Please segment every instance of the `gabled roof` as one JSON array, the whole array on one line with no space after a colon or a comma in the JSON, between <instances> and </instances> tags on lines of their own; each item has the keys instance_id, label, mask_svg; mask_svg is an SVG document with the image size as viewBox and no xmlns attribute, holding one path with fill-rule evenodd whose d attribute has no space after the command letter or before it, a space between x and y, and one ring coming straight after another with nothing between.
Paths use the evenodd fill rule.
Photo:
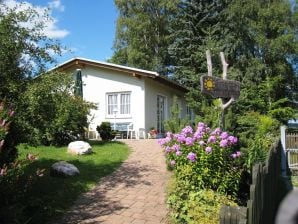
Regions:
<instances>
[{"instance_id":1,"label":"gabled roof","mask_svg":"<svg viewBox=\"0 0 298 224\"><path fill-rule=\"evenodd\" d=\"M157 72L150 71L131 67L119 65L111 63L103 62L79 57L75 57L57 66L50 70L60 70L64 71L73 68L83 68L86 66L91 66L93 67L106 69L116 71L120 71L129 75L131 75L135 77L144 77L151 78L156 81L162 83L166 85L171 86L185 92L187 91L187 89L179 84L171 80L164 76L159 75Z\"/></svg>"}]
</instances>

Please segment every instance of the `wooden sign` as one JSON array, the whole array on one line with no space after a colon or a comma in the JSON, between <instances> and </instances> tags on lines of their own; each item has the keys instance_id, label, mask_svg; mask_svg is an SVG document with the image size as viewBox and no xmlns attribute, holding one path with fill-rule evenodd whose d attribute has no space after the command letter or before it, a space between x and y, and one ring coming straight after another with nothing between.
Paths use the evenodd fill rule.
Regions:
<instances>
[{"instance_id":1,"label":"wooden sign","mask_svg":"<svg viewBox=\"0 0 298 224\"><path fill-rule=\"evenodd\" d=\"M219 78L211 76L203 75L205 76L201 76L200 80L201 88L201 92L210 95L215 98L234 98L235 100L239 98L240 94L240 82L231 80L226 80Z\"/></svg>"}]
</instances>

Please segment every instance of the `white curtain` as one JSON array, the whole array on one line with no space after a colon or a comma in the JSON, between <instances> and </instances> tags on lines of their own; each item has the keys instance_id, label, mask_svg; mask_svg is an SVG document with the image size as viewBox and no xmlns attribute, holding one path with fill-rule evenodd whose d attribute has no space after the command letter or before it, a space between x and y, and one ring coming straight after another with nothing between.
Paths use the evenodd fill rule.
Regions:
<instances>
[{"instance_id":1,"label":"white curtain","mask_svg":"<svg viewBox=\"0 0 298 224\"><path fill-rule=\"evenodd\" d=\"M130 114L130 93L125 93L127 94L121 94L120 99L120 114Z\"/></svg>"},{"instance_id":2,"label":"white curtain","mask_svg":"<svg viewBox=\"0 0 298 224\"><path fill-rule=\"evenodd\" d=\"M109 115L113 115L113 111L116 110L118 110L117 98L117 94L112 94L108 95L108 113Z\"/></svg>"}]
</instances>

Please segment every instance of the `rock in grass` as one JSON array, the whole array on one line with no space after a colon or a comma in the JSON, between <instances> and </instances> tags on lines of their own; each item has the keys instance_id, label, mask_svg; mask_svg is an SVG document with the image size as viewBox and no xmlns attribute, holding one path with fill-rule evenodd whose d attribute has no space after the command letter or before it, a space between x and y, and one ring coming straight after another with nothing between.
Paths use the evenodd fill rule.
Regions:
<instances>
[{"instance_id":1,"label":"rock in grass","mask_svg":"<svg viewBox=\"0 0 298 224\"><path fill-rule=\"evenodd\" d=\"M65 161L61 161L54 163L51 167L50 171L50 175L56 177L70 177L74 176L79 175L80 172L79 171L77 167L72 164L68 163Z\"/></svg>"},{"instance_id":2,"label":"rock in grass","mask_svg":"<svg viewBox=\"0 0 298 224\"><path fill-rule=\"evenodd\" d=\"M92 148L89 143L82 141L75 141L70 143L69 143L67 152L73 154L81 155L86 154L88 154L92 152Z\"/></svg>"}]
</instances>

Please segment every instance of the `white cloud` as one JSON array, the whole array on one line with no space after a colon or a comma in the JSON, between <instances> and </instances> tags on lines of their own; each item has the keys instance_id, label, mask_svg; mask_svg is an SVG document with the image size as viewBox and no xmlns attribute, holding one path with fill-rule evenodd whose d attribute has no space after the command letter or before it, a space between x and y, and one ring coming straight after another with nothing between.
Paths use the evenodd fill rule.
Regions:
<instances>
[{"instance_id":1,"label":"white cloud","mask_svg":"<svg viewBox=\"0 0 298 224\"><path fill-rule=\"evenodd\" d=\"M48 4L51 9L56 9L62 12L65 10L65 7L62 5L60 0L54 0L48 3Z\"/></svg>"},{"instance_id":2,"label":"white cloud","mask_svg":"<svg viewBox=\"0 0 298 224\"><path fill-rule=\"evenodd\" d=\"M19 11L27 10L31 8L32 8L36 11L38 15L30 20L30 21L24 24L22 24L24 27L31 28L36 24L40 23L40 22L44 23L44 25L43 34L49 38L58 39L60 39L66 37L69 33L69 31L65 29L62 29L57 26L58 20L52 16L52 10L56 9L60 11L64 11L64 7L61 3L60 0L54 0L48 3L51 9L49 11L47 7L41 6L37 6L33 5L30 3L25 1L21 3L15 0L4 0L4 2L3 2L7 7L11 9L16 8L17 13Z\"/></svg>"}]
</instances>

